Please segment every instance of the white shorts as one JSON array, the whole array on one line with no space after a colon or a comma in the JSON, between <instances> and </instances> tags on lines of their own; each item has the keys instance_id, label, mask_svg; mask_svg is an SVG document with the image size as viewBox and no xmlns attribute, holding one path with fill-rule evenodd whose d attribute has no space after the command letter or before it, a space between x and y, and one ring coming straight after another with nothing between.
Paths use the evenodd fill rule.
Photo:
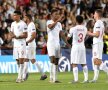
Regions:
<instances>
[{"instance_id":1,"label":"white shorts","mask_svg":"<svg viewBox=\"0 0 108 90\"><path fill-rule=\"evenodd\" d=\"M72 45L71 54L71 62L70 60L71 64L86 64L86 55L85 46L84 45L80 46L82 45L74 45L73 47Z\"/></svg>"},{"instance_id":2,"label":"white shorts","mask_svg":"<svg viewBox=\"0 0 108 90\"><path fill-rule=\"evenodd\" d=\"M95 43L97 44L93 44L93 52L92 50L93 58L95 58L102 59L103 47L103 43Z\"/></svg>"},{"instance_id":3,"label":"white shorts","mask_svg":"<svg viewBox=\"0 0 108 90\"><path fill-rule=\"evenodd\" d=\"M55 56L56 58L60 58L61 56L60 45L58 44L56 45L52 44L54 45L48 44L47 45L48 55L51 56Z\"/></svg>"},{"instance_id":4,"label":"white shorts","mask_svg":"<svg viewBox=\"0 0 108 90\"><path fill-rule=\"evenodd\" d=\"M26 48L25 47L27 46L24 45L19 47L14 47L13 52L13 59L25 58L26 56Z\"/></svg>"},{"instance_id":5,"label":"white shorts","mask_svg":"<svg viewBox=\"0 0 108 90\"><path fill-rule=\"evenodd\" d=\"M102 60L103 47L103 43L95 43L97 44L93 44L92 49L93 47L92 54L92 63L93 71L95 69L94 60L94 58L97 58Z\"/></svg>"},{"instance_id":6,"label":"white shorts","mask_svg":"<svg viewBox=\"0 0 108 90\"><path fill-rule=\"evenodd\" d=\"M36 47L26 46L26 58L32 60L30 59L35 59L36 53Z\"/></svg>"}]
</instances>

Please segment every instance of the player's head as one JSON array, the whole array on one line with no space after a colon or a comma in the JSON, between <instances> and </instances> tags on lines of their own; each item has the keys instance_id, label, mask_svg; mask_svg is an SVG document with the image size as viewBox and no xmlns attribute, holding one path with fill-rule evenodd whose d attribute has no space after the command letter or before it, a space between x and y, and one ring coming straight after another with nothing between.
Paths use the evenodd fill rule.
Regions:
<instances>
[{"instance_id":1,"label":"player's head","mask_svg":"<svg viewBox=\"0 0 108 90\"><path fill-rule=\"evenodd\" d=\"M81 15L77 15L79 16L76 16L76 21L78 24L82 24L83 22L83 17Z\"/></svg>"},{"instance_id":2,"label":"player's head","mask_svg":"<svg viewBox=\"0 0 108 90\"><path fill-rule=\"evenodd\" d=\"M59 18L60 14L59 15L59 10L56 9L52 9L51 11L51 15L54 20L57 20Z\"/></svg>"},{"instance_id":3,"label":"player's head","mask_svg":"<svg viewBox=\"0 0 108 90\"><path fill-rule=\"evenodd\" d=\"M97 9L96 11L95 9L94 18L95 19L103 17L102 16L102 10L101 9Z\"/></svg>"},{"instance_id":4,"label":"player's head","mask_svg":"<svg viewBox=\"0 0 108 90\"><path fill-rule=\"evenodd\" d=\"M28 21L32 21L32 16L30 14L26 14L24 17L24 21L27 22Z\"/></svg>"},{"instance_id":5,"label":"player's head","mask_svg":"<svg viewBox=\"0 0 108 90\"><path fill-rule=\"evenodd\" d=\"M16 21L20 20L21 14L21 12L16 10L15 12L14 10L13 19Z\"/></svg>"}]
</instances>

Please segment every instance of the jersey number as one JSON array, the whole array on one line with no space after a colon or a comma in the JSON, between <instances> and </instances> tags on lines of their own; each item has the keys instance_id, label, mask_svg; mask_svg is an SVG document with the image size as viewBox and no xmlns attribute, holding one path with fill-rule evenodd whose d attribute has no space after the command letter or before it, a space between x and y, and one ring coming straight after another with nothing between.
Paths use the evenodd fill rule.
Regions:
<instances>
[{"instance_id":1,"label":"jersey number","mask_svg":"<svg viewBox=\"0 0 108 90\"><path fill-rule=\"evenodd\" d=\"M78 38L78 41L80 44L83 40L83 34L81 33L79 33L78 36L79 40Z\"/></svg>"}]
</instances>

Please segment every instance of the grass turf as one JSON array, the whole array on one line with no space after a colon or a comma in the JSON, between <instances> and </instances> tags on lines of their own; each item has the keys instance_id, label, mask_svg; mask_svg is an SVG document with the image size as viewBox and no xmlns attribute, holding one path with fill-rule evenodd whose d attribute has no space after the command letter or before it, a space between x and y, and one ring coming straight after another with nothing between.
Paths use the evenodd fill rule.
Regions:
<instances>
[{"instance_id":1,"label":"grass turf","mask_svg":"<svg viewBox=\"0 0 108 90\"><path fill-rule=\"evenodd\" d=\"M40 79L40 74L38 73L30 73L29 76L28 80L24 82L20 83L15 83L16 78L17 76L17 74L0 74L0 90L107 90L108 86L106 74L104 72L100 72L99 78L98 82L94 83L88 83L84 84L80 83L74 84L69 84L68 82L72 80L73 78L72 72L66 72L64 73L59 73L58 77L59 79L62 83L49 83L49 73L47 73L48 77L46 80L42 81L38 80ZM83 73L81 72L79 72L79 82L83 81ZM93 78L93 71L89 71L89 80Z\"/></svg>"}]
</instances>

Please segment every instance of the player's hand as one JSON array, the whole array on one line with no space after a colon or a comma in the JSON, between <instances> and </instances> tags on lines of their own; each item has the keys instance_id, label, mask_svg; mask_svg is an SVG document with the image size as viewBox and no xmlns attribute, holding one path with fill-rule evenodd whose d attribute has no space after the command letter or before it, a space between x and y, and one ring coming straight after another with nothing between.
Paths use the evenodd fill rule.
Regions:
<instances>
[{"instance_id":1,"label":"player's hand","mask_svg":"<svg viewBox=\"0 0 108 90\"><path fill-rule=\"evenodd\" d=\"M61 22L64 16L65 15L63 15L59 17L57 21L57 22Z\"/></svg>"},{"instance_id":2,"label":"player's hand","mask_svg":"<svg viewBox=\"0 0 108 90\"><path fill-rule=\"evenodd\" d=\"M10 32L10 34L11 38L15 38L16 37L13 32Z\"/></svg>"},{"instance_id":3,"label":"player's hand","mask_svg":"<svg viewBox=\"0 0 108 90\"><path fill-rule=\"evenodd\" d=\"M69 48L71 48L71 45L68 43L66 43L66 46Z\"/></svg>"},{"instance_id":4,"label":"player's hand","mask_svg":"<svg viewBox=\"0 0 108 90\"><path fill-rule=\"evenodd\" d=\"M95 59L94 62L94 64L100 66L102 62L101 60L97 59Z\"/></svg>"},{"instance_id":5,"label":"player's hand","mask_svg":"<svg viewBox=\"0 0 108 90\"><path fill-rule=\"evenodd\" d=\"M92 33L89 31L87 31L87 35L91 36Z\"/></svg>"}]
</instances>

